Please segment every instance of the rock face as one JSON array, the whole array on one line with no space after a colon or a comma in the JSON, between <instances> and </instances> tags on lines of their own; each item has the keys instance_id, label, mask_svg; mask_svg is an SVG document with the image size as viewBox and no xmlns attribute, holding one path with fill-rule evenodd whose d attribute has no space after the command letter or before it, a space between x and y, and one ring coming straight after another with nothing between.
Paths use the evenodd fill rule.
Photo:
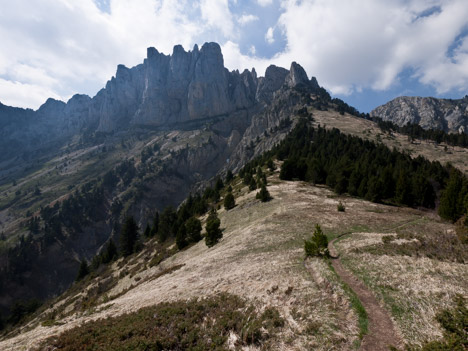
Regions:
<instances>
[{"instance_id":1,"label":"rock face","mask_svg":"<svg viewBox=\"0 0 468 351\"><path fill-rule=\"evenodd\" d=\"M399 97L371 111L370 115L374 117L379 117L386 121L390 121L401 126L408 124L406 123L418 124L425 129L438 129L453 133L468 132L468 95L461 99L456 100L448 99L440 99L429 97Z\"/></svg>"},{"instance_id":2,"label":"rock face","mask_svg":"<svg viewBox=\"0 0 468 351\"><path fill-rule=\"evenodd\" d=\"M2 153L0 161L12 160L22 154L39 150L44 147L59 143L85 131L109 133L125 130L132 126L142 126L165 127L182 123L216 117L236 116L242 111L248 111L248 116L269 104L277 91L303 85L315 89L319 88L316 78L309 80L303 68L293 61L290 71L272 65L266 69L265 77L258 78L255 70L242 72L234 71L230 72L225 68L220 46L216 43L205 43L200 50L196 44L193 50L187 52L179 45L174 47L172 55L165 55L152 48L148 48L147 57L143 63L132 68L118 65L116 75L92 98L85 95L75 95L66 103L49 98L37 111L12 108L0 105L1 147L10 152Z\"/></svg>"}]
</instances>

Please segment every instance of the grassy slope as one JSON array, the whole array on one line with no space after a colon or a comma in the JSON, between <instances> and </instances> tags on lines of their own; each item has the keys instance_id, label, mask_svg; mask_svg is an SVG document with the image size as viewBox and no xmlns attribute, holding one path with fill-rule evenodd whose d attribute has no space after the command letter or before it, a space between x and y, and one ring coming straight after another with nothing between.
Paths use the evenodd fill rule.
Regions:
<instances>
[{"instance_id":1,"label":"grassy slope","mask_svg":"<svg viewBox=\"0 0 468 351\"><path fill-rule=\"evenodd\" d=\"M297 182L281 182L276 175L270 178L269 190L274 199L266 204L255 201L255 192L247 193L245 187L234 186L237 206L228 212L219 210L224 236L220 243L210 249L201 242L153 267L148 267L154 253L145 252L132 259L132 265L124 266L118 262L114 265L114 275L123 277L99 300L104 303L77 313L57 315L54 323L47 323L47 327L38 325L50 315L51 309L31 323L17 337L0 342L0 348L20 349L87 321L134 312L141 308L164 302L180 300L226 292L246 298L260 310L268 306L277 308L287 323L276 340L276 346L294 350L311 349L323 350L332 348L350 350L359 338L358 317L349 304L349 298L326 263L317 259L303 264L303 240L311 234L315 224L320 223L330 238L347 231L362 232L344 238L336 244L343 254L343 261L374 290L385 306L392 314L405 341L412 342L441 335L439 326L433 318L434 312L447 305L455 292L463 292L467 284L467 265L442 262L425 258L391 256L366 253L353 253L353 249L382 242L382 237L394 232L411 230L437 234L454 229L452 225L442 222L431 212L385 206L335 195L327 189ZM345 203L346 212L337 212L337 205L340 200ZM133 270L133 274L120 274L121 270ZM71 301L79 301L79 297L70 296ZM409 316L418 323L409 323Z\"/></svg>"},{"instance_id":2,"label":"grassy slope","mask_svg":"<svg viewBox=\"0 0 468 351\"><path fill-rule=\"evenodd\" d=\"M149 132L142 135L126 135L109 143L103 151L103 145L81 148L76 145L62 150L61 155L54 158L44 164L37 169L26 174L21 178L16 180L16 186L10 182L0 186L0 232L4 232L7 238L7 242L0 241L0 248L7 245L16 243L18 235L29 233L25 226L24 220L28 211L32 214L37 214L40 206L45 206L57 200L62 199L82 185L103 175L124 160L134 157L138 159L144 147L158 144L161 149L154 158L162 159L171 157L170 151L183 148L187 145L195 147L207 141L211 133L203 131L199 132L185 131L174 131L170 132ZM41 191L40 196L33 194L37 185Z\"/></svg>"},{"instance_id":3,"label":"grassy slope","mask_svg":"<svg viewBox=\"0 0 468 351\"><path fill-rule=\"evenodd\" d=\"M447 151L445 144L435 145L433 142L416 140L413 144L409 141L407 136L401 134L395 133L391 135L383 133L376 123L347 114L341 115L335 111L319 111L313 110L312 112L316 123L329 128L338 128L344 133L349 134L383 143L390 148L394 147L400 150L408 152L414 157L420 155L432 161L438 161L445 165L448 161L468 175L468 149L464 148L447 146Z\"/></svg>"}]
</instances>

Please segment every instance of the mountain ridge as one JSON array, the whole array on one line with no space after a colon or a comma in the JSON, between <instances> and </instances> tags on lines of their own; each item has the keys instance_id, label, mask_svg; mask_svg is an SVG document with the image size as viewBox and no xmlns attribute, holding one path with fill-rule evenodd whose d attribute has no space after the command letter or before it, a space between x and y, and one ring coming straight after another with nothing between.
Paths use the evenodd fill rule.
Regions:
<instances>
[{"instance_id":1,"label":"mountain ridge","mask_svg":"<svg viewBox=\"0 0 468 351\"><path fill-rule=\"evenodd\" d=\"M460 99L440 99L432 97L416 97L404 96L398 97L376 108L369 113L373 117L379 117L386 121L390 121L400 126L404 126L408 123L413 124L418 124L425 129L437 129L453 133L468 133L468 95Z\"/></svg>"}]
</instances>

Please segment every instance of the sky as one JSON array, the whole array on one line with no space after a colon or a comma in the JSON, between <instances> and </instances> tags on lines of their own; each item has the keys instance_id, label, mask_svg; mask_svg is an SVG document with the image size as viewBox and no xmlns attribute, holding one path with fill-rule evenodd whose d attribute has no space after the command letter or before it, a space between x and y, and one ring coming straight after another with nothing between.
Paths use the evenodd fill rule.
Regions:
<instances>
[{"instance_id":1,"label":"sky","mask_svg":"<svg viewBox=\"0 0 468 351\"><path fill-rule=\"evenodd\" d=\"M468 94L468 0L195 0L0 0L0 102L6 105L36 109L50 97L66 101L76 93L95 95L115 73L118 63L131 67L143 62L147 47L156 47L160 52L171 54L174 45L181 44L188 51L196 44L215 41L221 45L226 67L231 70L255 67L258 74L262 76L271 63L288 69L293 60L303 66L309 77L315 76L320 84L334 96L342 99L362 112L366 112L398 96L432 96L448 98L460 98Z\"/></svg>"}]
</instances>

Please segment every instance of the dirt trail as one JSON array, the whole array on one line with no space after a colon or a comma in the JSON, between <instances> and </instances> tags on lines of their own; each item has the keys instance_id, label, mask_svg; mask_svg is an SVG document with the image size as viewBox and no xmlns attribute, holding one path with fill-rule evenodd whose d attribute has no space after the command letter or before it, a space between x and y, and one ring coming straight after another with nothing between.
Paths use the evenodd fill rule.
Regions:
<instances>
[{"instance_id":1,"label":"dirt trail","mask_svg":"<svg viewBox=\"0 0 468 351\"><path fill-rule=\"evenodd\" d=\"M394 328L392 321L387 313L379 304L377 300L369 289L358 279L350 272L344 268L338 256L337 250L334 245L335 239L329 243L329 251L332 258L332 265L339 276L356 294L361 302L367 313L369 322L368 330L368 334L364 336L359 350L364 351L388 351L390 346L401 347L402 343Z\"/></svg>"}]
</instances>

